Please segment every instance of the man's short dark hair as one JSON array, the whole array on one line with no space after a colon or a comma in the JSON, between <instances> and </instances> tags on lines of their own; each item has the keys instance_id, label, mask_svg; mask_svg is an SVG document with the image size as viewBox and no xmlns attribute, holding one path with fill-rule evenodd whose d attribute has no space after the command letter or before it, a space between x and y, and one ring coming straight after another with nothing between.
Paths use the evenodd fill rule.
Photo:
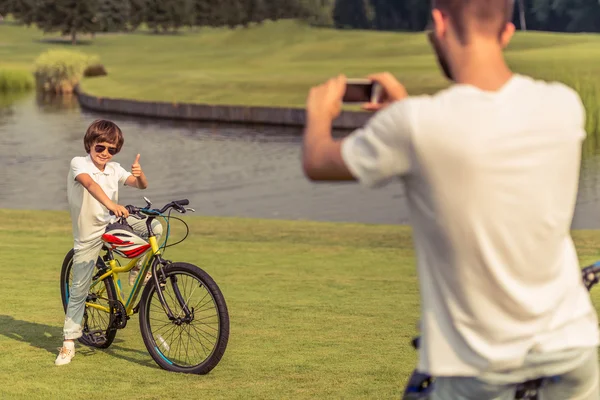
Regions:
<instances>
[{"instance_id":1,"label":"man's short dark hair","mask_svg":"<svg viewBox=\"0 0 600 400\"><path fill-rule=\"evenodd\" d=\"M460 39L464 42L468 41L469 36L474 32L500 37L508 22L512 21L514 9L514 0L433 0L433 7L448 14L452 21L454 27L457 31Z\"/></svg>"}]
</instances>

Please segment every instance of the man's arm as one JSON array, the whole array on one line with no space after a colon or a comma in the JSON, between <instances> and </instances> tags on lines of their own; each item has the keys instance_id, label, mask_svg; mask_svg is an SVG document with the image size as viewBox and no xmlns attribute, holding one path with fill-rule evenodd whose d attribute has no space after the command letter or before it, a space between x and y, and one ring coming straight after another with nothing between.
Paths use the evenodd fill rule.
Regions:
<instances>
[{"instance_id":1,"label":"man's arm","mask_svg":"<svg viewBox=\"0 0 600 400\"><path fill-rule=\"evenodd\" d=\"M335 140L332 136L332 123L341 111L342 99L346 89L346 77L338 76L317 87L311 89L307 101L307 121L304 132L303 143L302 164L305 175L312 181L354 181L358 180L344 160L343 147L345 139ZM384 89L384 95L381 104L367 104L363 105L364 110L379 111L396 101L406 98L408 95L404 87L389 73L370 75L369 78L381 84Z\"/></svg>"},{"instance_id":2,"label":"man's arm","mask_svg":"<svg viewBox=\"0 0 600 400\"><path fill-rule=\"evenodd\" d=\"M315 116L308 119L304 134L303 153L303 158L302 162L305 175L312 181L354 181L356 180L349 170L344 161L342 155L341 148L342 140L333 140L332 135L331 120L325 117L319 116Z\"/></svg>"},{"instance_id":3,"label":"man's arm","mask_svg":"<svg viewBox=\"0 0 600 400\"><path fill-rule=\"evenodd\" d=\"M113 212L117 217L123 216L128 217L128 212L124 207L119 205L115 203L108 197L100 186L93 180L89 174L85 173L80 173L75 178L92 196L102 204L109 210Z\"/></svg>"}]
</instances>

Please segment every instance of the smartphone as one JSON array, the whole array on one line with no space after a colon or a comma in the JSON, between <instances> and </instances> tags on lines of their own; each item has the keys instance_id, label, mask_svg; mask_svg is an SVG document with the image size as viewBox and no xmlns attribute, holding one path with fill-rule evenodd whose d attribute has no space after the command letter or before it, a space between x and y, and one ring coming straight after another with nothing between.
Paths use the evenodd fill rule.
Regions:
<instances>
[{"instance_id":1,"label":"smartphone","mask_svg":"<svg viewBox=\"0 0 600 400\"><path fill-rule=\"evenodd\" d=\"M380 100L382 89L378 83L367 79L347 79L346 91L342 100L343 103L378 103Z\"/></svg>"}]
</instances>

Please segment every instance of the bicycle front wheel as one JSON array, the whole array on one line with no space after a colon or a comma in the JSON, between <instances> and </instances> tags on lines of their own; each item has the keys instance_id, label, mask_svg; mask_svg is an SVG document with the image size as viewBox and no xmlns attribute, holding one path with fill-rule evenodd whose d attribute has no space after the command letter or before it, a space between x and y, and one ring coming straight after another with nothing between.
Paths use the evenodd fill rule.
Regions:
<instances>
[{"instance_id":1,"label":"bicycle front wheel","mask_svg":"<svg viewBox=\"0 0 600 400\"><path fill-rule=\"evenodd\" d=\"M159 277L164 273L166 277L162 291L165 299L175 318L170 320L160 301L154 279L150 279L140 302L140 329L147 350L156 363L164 369L175 372L199 374L207 374L219 363L226 349L229 336L229 316L225 300L219 288L212 278L203 270L193 265L185 263L174 263L158 271ZM190 311L187 318L182 303Z\"/></svg>"},{"instance_id":2,"label":"bicycle front wheel","mask_svg":"<svg viewBox=\"0 0 600 400\"><path fill-rule=\"evenodd\" d=\"M115 307L109 306L116 303L116 292L112 278L108 278L101 282L88 292L82 323L83 335L78 339L80 343L91 347L100 348L108 348L112 343L116 335L116 329L113 325L113 321L115 317ZM62 267L60 280L61 284L61 294L64 311L66 313L70 296L70 290L72 283L73 270L72 272L74 251L72 248L64 259ZM99 257L95 267L94 275L99 272L98 265L104 265Z\"/></svg>"}]
</instances>

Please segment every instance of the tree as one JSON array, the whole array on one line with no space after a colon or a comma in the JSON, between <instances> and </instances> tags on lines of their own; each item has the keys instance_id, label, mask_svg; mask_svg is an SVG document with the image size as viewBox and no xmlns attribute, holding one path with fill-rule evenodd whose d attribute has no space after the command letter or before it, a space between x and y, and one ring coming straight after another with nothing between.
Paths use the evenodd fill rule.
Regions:
<instances>
[{"instance_id":1,"label":"tree","mask_svg":"<svg viewBox=\"0 0 600 400\"><path fill-rule=\"evenodd\" d=\"M129 1L117 0L100 0L99 5L98 16L100 24L100 30L104 32L114 32L126 30L130 17L129 16L131 8L131 4Z\"/></svg>"},{"instance_id":2,"label":"tree","mask_svg":"<svg viewBox=\"0 0 600 400\"><path fill-rule=\"evenodd\" d=\"M333 20L336 27L341 28L348 28L367 29L371 27L372 22L369 16L368 7L369 9L369 4L364 0L336 0L333 10Z\"/></svg>"},{"instance_id":3,"label":"tree","mask_svg":"<svg viewBox=\"0 0 600 400\"><path fill-rule=\"evenodd\" d=\"M59 31L64 35L70 35L72 44L77 44L77 33L94 33L99 31L100 27L100 21L98 17L98 2L95 0L41 0L38 8L35 13L35 24L46 33Z\"/></svg>"},{"instance_id":4,"label":"tree","mask_svg":"<svg viewBox=\"0 0 600 400\"><path fill-rule=\"evenodd\" d=\"M428 21L430 17L430 2L426 1L418 0L408 0L404 2L403 1L404 7L401 12L404 16L406 29L413 31L421 31L425 29Z\"/></svg>"},{"instance_id":5,"label":"tree","mask_svg":"<svg viewBox=\"0 0 600 400\"><path fill-rule=\"evenodd\" d=\"M268 1L266 4L267 8L267 12L270 20L275 20L287 18L295 18L300 16L301 12L300 0L288 0L286 1L280 0L278 1Z\"/></svg>"},{"instance_id":6,"label":"tree","mask_svg":"<svg viewBox=\"0 0 600 400\"><path fill-rule=\"evenodd\" d=\"M532 10L539 25L538 29L552 31L583 32L600 32L600 5L597 0L533 0L532 5Z\"/></svg>"},{"instance_id":7,"label":"tree","mask_svg":"<svg viewBox=\"0 0 600 400\"><path fill-rule=\"evenodd\" d=\"M518 1L519 7L519 17L521 30L526 31L527 29L526 24L525 9L525 5L524 0L520 0Z\"/></svg>"},{"instance_id":8,"label":"tree","mask_svg":"<svg viewBox=\"0 0 600 400\"><path fill-rule=\"evenodd\" d=\"M222 0L220 1L222 9L225 13L225 17L226 25L232 28L241 25L245 25L245 21L247 21L247 17L246 13L245 4L248 0Z\"/></svg>"},{"instance_id":9,"label":"tree","mask_svg":"<svg viewBox=\"0 0 600 400\"><path fill-rule=\"evenodd\" d=\"M225 16L226 12L221 5L220 0L196 0L194 3L194 25L199 26L222 26L226 24Z\"/></svg>"},{"instance_id":10,"label":"tree","mask_svg":"<svg viewBox=\"0 0 600 400\"><path fill-rule=\"evenodd\" d=\"M267 19L268 19L268 10L265 4L265 0L246 0L246 9L244 15L245 19L243 23L245 26L249 23L260 23Z\"/></svg>"},{"instance_id":11,"label":"tree","mask_svg":"<svg viewBox=\"0 0 600 400\"><path fill-rule=\"evenodd\" d=\"M555 11L560 15L566 16L569 22L564 29L569 32L600 32L600 3L596 0L555 0L554 5Z\"/></svg>"},{"instance_id":12,"label":"tree","mask_svg":"<svg viewBox=\"0 0 600 400\"><path fill-rule=\"evenodd\" d=\"M7 15L10 11L11 13L12 5L12 0L0 0L0 19L1 21L1 17Z\"/></svg>"},{"instance_id":13,"label":"tree","mask_svg":"<svg viewBox=\"0 0 600 400\"><path fill-rule=\"evenodd\" d=\"M333 13L335 5L335 0L297 0L301 11L300 18L308 22L309 24L317 26L325 26L330 27L334 26Z\"/></svg>"},{"instance_id":14,"label":"tree","mask_svg":"<svg viewBox=\"0 0 600 400\"><path fill-rule=\"evenodd\" d=\"M180 28L184 26L191 26L193 23L193 16L194 4L193 0L172 0L168 2L169 8L168 8L171 19L172 28L176 31Z\"/></svg>"},{"instance_id":15,"label":"tree","mask_svg":"<svg viewBox=\"0 0 600 400\"><path fill-rule=\"evenodd\" d=\"M28 26L33 25L36 21L39 9L45 0L8 0L8 4L6 6L10 11L14 18L18 21Z\"/></svg>"},{"instance_id":16,"label":"tree","mask_svg":"<svg viewBox=\"0 0 600 400\"><path fill-rule=\"evenodd\" d=\"M147 5L145 20L149 27L157 33L161 30L165 32L172 30L176 31L183 26L187 24L191 24L193 20L193 11L194 5L192 0L172 0L168 1L160 0L148 0Z\"/></svg>"},{"instance_id":17,"label":"tree","mask_svg":"<svg viewBox=\"0 0 600 400\"><path fill-rule=\"evenodd\" d=\"M128 24L130 30L135 30L142 24L146 21L146 14L148 7L148 0L129 0L129 7Z\"/></svg>"},{"instance_id":18,"label":"tree","mask_svg":"<svg viewBox=\"0 0 600 400\"><path fill-rule=\"evenodd\" d=\"M194 5L195 15L195 25L200 26L212 26L216 27L225 26L234 27L238 25L246 25L250 22L259 22L265 19L263 16L268 14L269 8L264 6L268 4L262 1L244 0L196 0Z\"/></svg>"}]
</instances>

